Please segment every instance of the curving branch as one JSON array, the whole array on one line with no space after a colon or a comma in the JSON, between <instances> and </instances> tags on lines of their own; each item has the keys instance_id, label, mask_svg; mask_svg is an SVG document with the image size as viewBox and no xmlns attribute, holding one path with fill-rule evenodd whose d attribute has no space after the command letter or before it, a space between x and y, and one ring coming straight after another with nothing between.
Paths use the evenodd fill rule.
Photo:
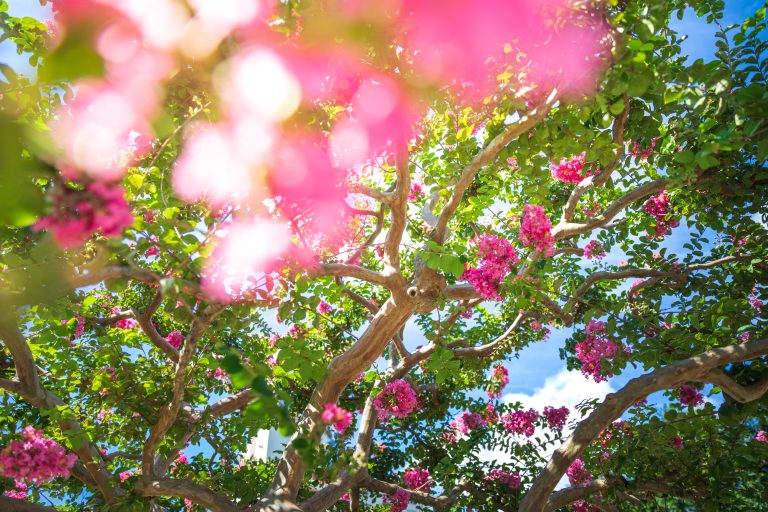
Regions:
<instances>
[{"instance_id":1,"label":"curving branch","mask_svg":"<svg viewBox=\"0 0 768 512\"><path fill-rule=\"evenodd\" d=\"M410 501L420 504L429 506L437 510L444 510L451 506L460 496L467 484L461 484L447 494L443 494L439 496L435 496L422 492L403 488L394 484L373 478L369 476L361 482L361 486L380 493L390 495L399 489L405 490L410 496Z\"/></svg>"},{"instance_id":2,"label":"curving branch","mask_svg":"<svg viewBox=\"0 0 768 512\"><path fill-rule=\"evenodd\" d=\"M300 419L297 436L304 436L313 439L319 439L325 427L319 418L325 403L336 402L344 388L362 371L371 365L412 314L415 302L406 295L396 301L392 297L383 304L363 333L353 345L343 353L333 359L329 365L324 379L316 386ZM289 504L295 501L305 470L304 464L293 446L289 443L278 465L272 482L260 506L266 508L280 504Z\"/></svg>"},{"instance_id":3,"label":"curving branch","mask_svg":"<svg viewBox=\"0 0 768 512\"><path fill-rule=\"evenodd\" d=\"M407 205L410 188L410 178L408 154L396 156L396 182L391 201L389 204L391 224L386 234L383 248L384 256L384 271L386 275L401 276L399 247L407 224Z\"/></svg>"},{"instance_id":4,"label":"curving branch","mask_svg":"<svg viewBox=\"0 0 768 512\"><path fill-rule=\"evenodd\" d=\"M53 409L66 405L62 399L44 388L40 380L34 358L26 339L19 329L16 320L12 315L12 308L7 304L0 303L0 337L11 353L16 371L16 379L12 380L3 379L3 386L17 394L32 405L40 409ZM112 501L116 493L110 481L112 476L102 462L99 450L93 445L89 436L83 431L80 423L73 419L60 418L59 422L60 428L80 440L77 447L73 446L73 452L77 455L85 470L85 475L78 470L74 473L87 485L95 485L108 502Z\"/></svg>"},{"instance_id":5,"label":"curving branch","mask_svg":"<svg viewBox=\"0 0 768 512\"><path fill-rule=\"evenodd\" d=\"M483 345L471 347L458 348L453 350L455 357L483 357L491 354L511 336L525 319L536 315L532 311L524 310L519 312L517 316L504 333L492 341Z\"/></svg>"},{"instance_id":6,"label":"curving branch","mask_svg":"<svg viewBox=\"0 0 768 512\"><path fill-rule=\"evenodd\" d=\"M347 191L352 194L359 194L367 196L380 202L385 204L389 204L393 201L394 194L391 192L382 191L359 183L351 183L347 185Z\"/></svg>"},{"instance_id":7,"label":"curving branch","mask_svg":"<svg viewBox=\"0 0 768 512\"><path fill-rule=\"evenodd\" d=\"M768 392L768 379L762 379L750 385L742 385L720 370L712 370L705 377L706 381L721 388L723 392L738 402L743 403L751 402L760 398Z\"/></svg>"},{"instance_id":8,"label":"curving branch","mask_svg":"<svg viewBox=\"0 0 768 512\"><path fill-rule=\"evenodd\" d=\"M4 512L60 512L60 509L55 508L34 503L26 500L16 499L0 495L0 509Z\"/></svg>"},{"instance_id":9,"label":"curving branch","mask_svg":"<svg viewBox=\"0 0 768 512\"><path fill-rule=\"evenodd\" d=\"M160 409L157 423L151 429L142 451L142 473L145 478L151 478L155 473L155 453L164 436L175 422L181 408L188 377L188 368L192 357L197 347L197 343L214 317L220 310L220 306L209 306L202 314L194 319L179 356L174 376L172 397L171 401Z\"/></svg>"},{"instance_id":10,"label":"curving branch","mask_svg":"<svg viewBox=\"0 0 768 512\"><path fill-rule=\"evenodd\" d=\"M712 349L686 359L678 361L631 380L618 392L609 394L601 404L596 407L586 419L581 422L566 441L555 451L547 464L541 471L519 507L519 512L540 512L544 509L549 498L556 485L570 465L589 444L607 427L635 402L657 391L676 387L688 381L696 381L707 382L711 371L728 364L753 359L768 353L768 338Z\"/></svg>"},{"instance_id":11,"label":"curving branch","mask_svg":"<svg viewBox=\"0 0 768 512\"><path fill-rule=\"evenodd\" d=\"M600 478L588 483L571 486L560 490L553 493L542 510L546 512L553 512L577 500L582 499L589 495L617 487L623 487L627 484L621 478L615 477L610 478Z\"/></svg>"},{"instance_id":12,"label":"curving branch","mask_svg":"<svg viewBox=\"0 0 768 512\"><path fill-rule=\"evenodd\" d=\"M613 218L634 202L664 190L668 184L667 180L663 179L659 179L642 185L624 194L607 207L603 212L589 219L584 223L575 223L565 220L561 220L551 231L554 240L557 241L589 232L597 228L606 226Z\"/></svg>"},{"instance_id":13,"label":"curving branch","mask_svg":"<svg viewBox=\"0 0 768 512\"><path fill-rule=\"evenodd\" d=\"M447 240L447 224L458 208L465 193L479 171L486 165L495 159L499 152L513 140L540 123L547 115L558 98L558 90L553 90L546 100L521 116L519 120L509 125L484 148L476 154L472 160L464 167L445 206L438 216L436 224L430 240L441 245Z\"/></svg>"},{"instance_id":14,"label":"curving branch","mask_svg":"<svg viewBox=\"0 0 768 512\"><path fill-rule=\"evenodd\" d=\"M188 499L214 512L240 512L240 508L232 501L222 494L216 493L205 487L199 485L189 479L148 479L144 478L139 480L133 489L140 495L149 497L172 496Z\"/></svg>"}]
</instances>

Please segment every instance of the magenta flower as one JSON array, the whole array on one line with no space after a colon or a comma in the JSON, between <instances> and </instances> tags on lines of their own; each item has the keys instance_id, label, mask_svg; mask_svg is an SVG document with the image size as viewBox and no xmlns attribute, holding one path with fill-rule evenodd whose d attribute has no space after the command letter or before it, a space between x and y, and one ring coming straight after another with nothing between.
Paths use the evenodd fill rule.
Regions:
<instances>
[{"instance_id":1,"label":"magenta flower","mask_svg":"<svg viewBox=\"0 0 768 512\"><path fill-rule=\"evenodd\" d=\"M352 414L334 403L326 403L321 416L322 421L328 424L332 424L334 429L338 431L341 435L345 432L352 422Z\"/></svg>"},{"instance_id":2,"label":"magenta flower","mask_svg":"<svg viewBox=\"0 0 768 512\"><path fill-rule=\"evenodd\" d=\"M21 432L22 441L13 441L0 452L0 475L9 478L39 482L49 481L56 477L68 478L77 458L75 454L67 454L65 449L54 440L44 437L42 431L27 425Z\"/></svg>"}]
</instances>

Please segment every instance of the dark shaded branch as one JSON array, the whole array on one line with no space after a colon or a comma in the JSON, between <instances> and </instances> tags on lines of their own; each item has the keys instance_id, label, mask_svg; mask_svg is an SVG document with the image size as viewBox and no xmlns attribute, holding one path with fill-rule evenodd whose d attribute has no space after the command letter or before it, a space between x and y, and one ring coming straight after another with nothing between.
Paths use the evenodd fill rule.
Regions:
<instances>
[{"instance_id":1,"label":"dark shaded branch","mask_svg":"<svg viewBox=\"0 0 768 512\"><path fill-rule=\"evenodd\" d=\"M143 496L173 496L188 499L214 512L240 512L240 508L232 501L222 494L216 493L205 487L199 485L188 479L150 479L144 478L139 480L134 488L137 493Z\"/></svg>"}]
</instances>

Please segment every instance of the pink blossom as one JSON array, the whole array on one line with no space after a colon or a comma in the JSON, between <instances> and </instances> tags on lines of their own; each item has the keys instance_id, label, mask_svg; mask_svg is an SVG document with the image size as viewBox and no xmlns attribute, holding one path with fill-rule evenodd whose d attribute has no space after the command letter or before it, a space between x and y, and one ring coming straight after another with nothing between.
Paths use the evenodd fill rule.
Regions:
<instances>
[{"instance_id":1,"label":"pink blossom","mask_svg":"<svg viewBox=\"0 0 768 512\"><path fill-rule=\"evenodd\" d=\"M565 406L558 408L548 406L543 409L542 415L545 417L549 427L554 430L561 431L565 425L570 410Z\"/></svg>"},{"instance_id":2,"label":"pink blossom","mask_svg":"<svg viewBox=\"0 0 768 512\"><path fill-rule=\"evenodd\" d=\"M522 482L521 476L517 473L508 472L500 468L494 468L482 479L485 481L498 481L503 484L508 486L510 490L515 490L519 488Z\"/></svg>"},{"instance_id":3,"label":"pink blossom","mask_svg":"<svg viewBox=\"0 0 768 512\"><path fill-rule=\"evenodd\" d=\"M151 245L147 250L145 254L147 258L148 257L158 256L160 253L159 247L155 245Z\"/></svg>"},{"instance_id":4,"label":"pink blossom","mask_svg":"<svg viewBox=\"0 0 768 512\"><path fill-rule=\"evenodd\" d=\"M633 147L629 154L634 157L640 159L647 159L653 151L655 147L658 137L654 137L651 139L651 143L650 148L644 149L639 145L637 141L632 141Z\"/></svg>"},{"instance_id":5,"label":"pink blossom","mask_svg":"<svg viewBox=\"0 0 768 512\"><path fill-rule=\"evenodd\" d=\"M671 442L676 449L681 450L684 448L683 440L680 436L676 436L671 439Z\"/></svg>"},{"instance_id":6,"label":"pink blossom","mask_svg":"<svg viewBox=\"0 0 768 512\"><path fill-rule=\"evenodd\" d=\"M755 440L759 442L766 443L768 444L768 433L766 433L766 431L759 430L761 431L758 431L755 437Z\"/></svg>"},{"instance_id":7,"label":"pink blossom","mask_svg":"<svg viewBox=\"0 0 768 512\"><path fill-rule=\"evenodd\" d=\"M75 331L74 335L74 339L78 338L84 334L84 328L85 318L83 317L77 317L77 322Z\"/></svg>"},{"instance_id":8,"label":"pink blossom","mask_svg":"<svg viewBox=\"0 0 768 512\"><path fill-rule=\"evenodd\" d=\"M230 378L226 371L225 371L221 368L216 368L213 373L214 378L225 384L230 384Z\"/></svg>"},{"instance_id":9,"label":"pink blossom","mask_svg":"<svg viewBox=\"0 0 768 512\"><path fill-rule=\"evenodd\" d=\"M430 472L417 466L413 468L406 470L403 476L403 480L407 488L425 493L429 493L433 483L430 477Z\"/></svg>"},{"instance_id":10,"label":"pink blossom","mask_svg":"<svg viewBox=\"0 0 768 512\"><path fill-rule=\"evenodd\" d=\"M387 383L382 391L374 400L374 406L376 410L380 421L385 421L390 415L399 418L404 418L409 414L417 409L418 405L418 399L416 394L408 382L398 379Z\"/></svg>"},{"instance_id":11,"label":"pink blossom","mask_svg":"<svg viewBox=\"0 0 768 512\"><path fill-rule=\"evenodd\" d=\"M468 281L473 288L485 298L501 300L499 289L504 279L514 265L520 261L511 244L506 240L491 234L485 234L474 239L480 261L476 268L467 268L460 278Z\"/></svg>"},{"instance_id":12,"label":"pink blossom","mask_svg":"<svg viewBox=\"0 0 768 512\"><path fill-rule=\"evenodd\" d=\"M409 193L408 200L412 202L424 196L424 193L421 184L415 182L411 184L411 188Z\"/></svg>"},{"instance_id":13,"label":"pink blossom","mask_svg":"<svg viewBox=\"0 0 768 512\"><path fill-rule=\"evenodd\" d=\"M665 189L658 194L647 201L643 207L645 212L655 217L656 221L655 232L655 238L660 238L670 233L672 228L677 227L680 223L675 219L669 219L669 209L670 201Z\"/></svg>"},{"instance_id":14,"label":"pink blossom","mask_svg":"<svg viewBox=\"0 0 768 512\"><path fill-rule=\"evenodd\" d=\"M585 178L600 173L599 169L593 170L591 164L585 171L585 161L586 151L574 156L569 159L562 157L559 163L551 163L550 170L553 179L567 183L578 183Z\"/></svg>"},{"instance_id":15,"label":"pink blossom","mask_svg":"<svg viewBox=\"0 0 768 512\"><path fill-rule=\"evenodd\" d=\"M15 490L9 490L4 492L3 495L4 496L11 498L22 500L26 499L26 491L28 490L28 486L23 482L19 480L14 480Z\"/></svg>"},{"instance_id":16,"label":"pink blossom","mask_svg":"<svg viewBox=\"0 0 768 512\"><path fill-rule=\"evenodd\" d=\"M528 411L519 410L502 415L501 418L502 424L505 430L512 432L515 434L522 434L529 438L534 434L535 428L534 422L538 420L539 416L538 412L533 409L529 409Z\"/></svg>"},{"instance_id":17,"label":"pink blossom","mask_svg":"<svg viewBox=\"0 0 768 512\"><path fill-rule=\"evenodd\" d=\"M541 336L542 341L546 341L550 334L550 329L544 326L537 320L533 320L530 325L532 330L536 333Z\"/></svg>"},{"instance_id":18,"label":"pink blossom","mask_svg":"<svg viewBox=\"0 0 768 512\"><path fill-rule=\"evenodd\" d=\"M753 291L753 293L749 295L748 299L750 305L758 314L761 313L762 308L764 304L762 300L757 297L756 291Z\"/></svg>"},{"instance_id":19,"label":"pink blossom","mask_svg":"<svg viewBox=\"0 0 768 512\"><path fill-rule=\"evenodd\" d=\"M124 197L122 188L118 185L108 185L94 181L83 190L64 188L55 194L53 202L54 212L40 219L34 224L33 229L51 231L57 244L64 249L78 247L98 231L105 237L115 237L120 235L123 229L130 226L134 220L132 213Z\"/></svg>"},{"instance_id":20,"label":"pink blossom","mask_svg":"<svg viewBox=\"0 0 768 512\"><path fill-rule=\"evenodd\" d=\"M332 306L325 301L321 300L316 309L317 313L321 314L322 315L327 315L333 312L333 310Z\"/></svg>"},{"instance_id":21,"label":"pink blossom","mask_svg":"<svg viewBox=\"0 0 768 512\"><path fill-rule=\"evenodd\" d=\"M120 482L124 482L125 481L134 475L134 471L130 470L127 470L122 472L118 475Z\"/></svg>"},{"instance_id":22,"label":"pink blossom","mask_svg":"<svg viewBox=\"0 0 768 512\"><path fill-rule=\"evenodd\" d=\"M404 512L408 506L410 502L410 493L403 489L399 487L390 495L384 496L383 501L390 504L390 512Z\"/></svg>"},{"instance_id":23,"label":"pink blossom","mask_svg":"<svg viewBox=\"0 0 768 512\"><path fill-rule=\"evenodd\" d=\"M532 246L535 250L543 253L547 256L554 255L554 240L551 234L552 225L549 219L544 212L543 207L535 205L527 204L524 208L520 232L518 237L525 247Z\"/></svg>"},{"instance_id":24,"label":"pink blossom","mask_svg":"<svg viewBox=\"0 0 768 512\"><path fill-rule=\"evenodd\" d=\"M567 476L571 485L577 485L591 482L593 478L592 474L585 468L583 461L579 458L576 458L567 470Z\"/></svg>"},{"instance_id":25,"label":"pink blossom","mask_svg":"<svg viewBox=\"0 0 768 512\"><path fill-rule=\"evenodd\" d=\"M599 260L605 257L606 253L604 247L600 243L595 240L591 240L584 248L584 257L589 260L594 258Z\"/></svg>"},{"instance_id":26,"label":"pink blossom","mask_svg":"<svg viewBox=\"0 0 768 512\"><path fill-rule=\"evenodd\" d=\"M576 357L582 363L581 368L582 373L586 376L591 377L597 382L605 381L607 377L612 377L611 373L605 373L603 367L604 361L613 361L621 352L620 347L626 353L630 352L629 347L622 345L618 345L604 334L605 324L602 322L591 320L585 329L586 336L585 340L576 344Z\"/></svg>"},{"instance_id":27,"label":"pink blossom","mask_svg":"<svg viewBox=\"0 0 768 512\"><path fill-rule=\"evenodd\" d=\"M138 326L138 322L132 318L124 318L119 320L115 323L115 327L122 330L132 330Z\"/></svg>"},{"instance_id":28,"label":"pink blossom","mask_svg":"<svg viewBox=\"0 0 768 512\"><path fill-rule=\"evenodd\" d=\"M456 419L450 424L458 434L466 434L475 429L480 427L485 426L486 422L482 415L475 413L471 413L467 411L464 411L456 417Z\"/></svg>"},{"instance_id":29,"label":"pink blossom","mask_svg":"<svg viewBox=\"0 0 768 512\"><path fill-rule=\"evenodd\" d=\"M183 334L179 330L175 330L170 332L166 338L166 341L172 346L178 350L184 340Z\"/></svg>"},{"instance_id":30,"label":"pink blossom","mask_svg":"<svg viewBox=\"0 0 768 512\"><path fill-rule=\"evenodd\" d=\"M696 406L702 404L704 401L704 396L700 393L698 389L692 386L686 384L682 384L679 390L679 399L681 404L688 406Z\"/></svg>"},{"instance_id":31,"label":"pink blossom","mask_svg":"<svg viewBox=\"0 0 768 512\"><path fill-rule=\"evenodd\" d=\"M43 437L43 432L27 425L21 432L22 441L13 441L0 452L0 474L8 478L41 482L49 481L56 477L68 478L71 470L78 457L74 454L67 454L65 449L52 439Z\"/></svg>"},{"instance_id":32,"label":"pink blossom","mask_svg":"<svg viewBox=\"0 0 768 512\"><path fill-rule=\"evenodd\" d=\"M491 377L487 394L489 398L496 398L500 397L503 390L509 382L508 371L500 362L499 364L495 365L492 371Z\"/></svg>"},{"instance_id":33,"label":"pink blossom","mask_svg":"<svg viewBox=\"0 0 768 512\"><path fill-rule=\"evenodd\" d=\"M187 465L189 462L187 457L185 453L181 450L180 450L176 458L175 462L176 464Z\"/></svg>"},{"instance_id":34,"label":"pink blossom","mask_svg":"<svg viewBox=\"0 0 768 512\"><path fill-rule=\"evenodd\" d=\"M334 403L326 403L321 416L322 421L329 424L333 424L333 428L341 434L345 433L352 421L352 414L348 411L340 407Z\"/></svg>"}]
</instances>

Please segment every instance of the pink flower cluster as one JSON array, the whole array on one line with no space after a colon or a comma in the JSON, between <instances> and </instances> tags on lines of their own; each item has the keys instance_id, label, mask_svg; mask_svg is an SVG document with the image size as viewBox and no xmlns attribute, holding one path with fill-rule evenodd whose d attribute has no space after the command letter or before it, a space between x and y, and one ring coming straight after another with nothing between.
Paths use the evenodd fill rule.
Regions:
<instances>
[{"instance_id":1,"label":"pink flower cluster","mask_svg":"<svg viewBox=\"0 0 768 512\"><path fill-rule=\"evenodd\" d=\"M172 346L178 350L184 340L184 337L180 331L175 330L170 332L166 338L166 341Z\"/></svg>"},{"instance_id":2,"label":"pink flower cluster","mask_svg":"<svg viewBox=\"0 0 768 512\"><path fill-rule=\"evenodd\" d=\"M550 329L542 325L538 320L535 320L530 323L531 328L537 335L541 336L542 341L546 341L550 334Z\"/></svg>"},{"instance_id":3,"label":"pink flower cluster","mask_svg":"<svg viewBox=\"0 0 768 512\"><path fill-rule=\"evenodd\" d=\"M403 476L405 486L412 490L428 493L433 485L429 471L418 466L406 471Z\"/></svg>"},{"instance_id":4,"label":"pink flower cluster","mask_svg":"<svg viewBox=\"0 0 768 512\"><path fill-rule=\"evenodd\" d=\"M508 486L511 490L515 490L519 488L522 482L521 476L517 473L508 472L500 468L494 468L482 479L485 481L498 481L503 484Z\"/></svg>"},{"instance_id":5,"label":"pink flower cluster","mask_svg":"<svg viewBox=\"0 0 768 512\"><path fill-rule=\"evenodd\" d=\"M71 470L78 457L74 454L67 454L65 449L54 440L44 437L42 431L28 426L21 431L22 441L13 441L0 452L0 475L19 480L23 479L42 482L49 481L56 477L68 478Z\"/></svg>"},{"instance_id":6,"label":"pink flower cluster","mask_svg":"<svg viewBox=\"0 0 768 512\"><path fill-rule=\"evenodd\" d=\"M758 431L755 437L755 441L762 442L768 444L768 433L766 433L766 431L759 430L761 431Z\"/></svg>"},{"instance_id":7,"label":"pink flower cluster","mask_svg":"<svg viewBox=\"0 0 768 512\"><path fill-rule=\"evenodd\" d=\"M505 414L501 416L502 424L505 430L509 431L515 434L522 434L529 438L534 434L535 428L534 424L539 418L539 414L535 409L530 409L527 411L520 410Z\"/></svg>"},{"instance_id":8,"label":"pink flower cluster","mask_svg":"<svg viewBox=\"0 0 768 512\"><path fill-rule=\"evenodd\" d=\"M346 410L334 403L326 403L321 416L322 421L328 424L332 424L334 429L341 434L345 433L352 421L352 414Z\"/></svg>"},{"instance_id":9,"label":"pink flower cluster","mask_svg":"<svg viewBox=\"0 0 768 512\"><path fill-rule=\"evenodd\" d=\"M398 418L404 418L409 414L417 409L418 405L418 397L410 384L403 380L399 379L387 383L382 391L374 400L374 406L381 421L387 420L390 416L394 416Z\"/></svg>"},{"instance_id":10,"label":"pink flower cluster","mask_svg":"<svg viewBox=\"0 0 768 512\"><path fill-rule=\"evenodd\" d=\"M585 468L583 461L577 457L569 467L567 471L567 476L571 485L575 485L592 482L593 478L592 474Z\"/></svg>"},{"instance_id":11,"label":"pink flower cluster","mask_svg":"<svg viewBox=\"0 0 768 512\"><path fill-rule=\"evenodd\" d=\"M417 182L413 182L410 189L409 193L408 200L412 202L424 196L424 192L421 184Z\"/></svg>"},{"instance_id":12,"label":"pink flower cluster","mask_svg":"<svg viewBox=\"0 0 768 512\"><path fill-rule=\"evenodd\" d=\"M480 261L476 268L466 268L460 279L468 281L473 288L484 298L489 299L501 300L499 288L504 279L510 271L512 266L520 262L518 257L509 241L492 234L485 234L474 239Z\"/></svg>"},{"instance_id":13,"label":"pink flower cluster","mask_svg":"<svg viewBox=\"0 0 768 512\"><path fill-rule=\"evenodd\" d=\"M383 499L384 503L390 503L390 512L401 512L405 511L408 506L410 502L410 493L403 489L398 487L393 494L384 497Z\"/></svg>"},{"instance_id":14,"label":"pink flower cluster","mask_svg":"<svg viewBox=\"0 0 768 512\"><path fill-rule=\"evenodd\" d=\"M603 366L603 360L612 360L619 355L620 350L618 345L604 334L605 328L605 324L599 321L591 320L585 330L586 337L585 340L576 344L576 357L582 363L581 368L582 373L586 376L591 377L597 382L605 381L606 377L610 377L613 375L604 373ZM623 348L625 353L629 353L629 348L625 346Z\"/></svg>"},{"instance_id":15,"label":"pink flower cluster","mask_svg":"<svg viewBox=\"0 0 768 512\"><path fill-rule=\"evenodd\" d=\"M322 314L320 315L325 315L329 314L333 312L333 309L331 305L324 300L321 300L316 309L317 313Z\"/></svg>"},{"instance_id":16,"label":"pink flower cluster","mask_svg":"<svg viewBox=\"0 0 768 512\"><path fill-rule=\"evenodd\" d=\"M503 390L509 382L508 371L500 362L499 364L495 365L492 371L488 389L487 392L488 397L492 399L500 397Z\"/></svg>"},{"instance_id":17,"label":"pink flower cluster","mask_svg":"<svg viewBox=\"0 0 768 512\"><path fill-rule=\"evenodd\" d=\"M450 422L450 425L457 434L466 434L475 429L486 425L486 420L480 413L471 413L467 411L464 411L456 417L454 421Z\"/></svg>"},{"instance_id":18,"label":"pink flower cluster","mask_svg":"<svg viewBox=\"0 0 768 512\"><path fill-rule=\"evenodd\" d=\"M680 436L676 436L671 439L671 442L675 449L681 450L684 448L684 444L682 439Z\"/></svg>"},{"instance_id":19,"label":"pink flower cluster","mask_svg":"<svg viewBox=\"0 0 768 512\"><path fill-rule=\"evenodd\" d=\"M106 237L115 237L120 235L123 229L130 226L135 221L120 185L109 185L99 182L90 183L84 190L66 188L54 197L53 213L40 219L34 224L33 229L51 231L57 244L63 248L72 248L80 245L90 238L94 233L99 232Z\"/></svg>"},{"instance_id":20,"label":"pink flower cluster","mask_svg":"<svg viewBox=\"0 0 768 512\"><path fill-rule=\"evenodd\" d=\"M547 405L543 410L542 414L545 418L549 427L553 430L561 431L565 425L570 410L564 406L559 408L555 408Z\"/></svg>"},{"instance_id":21,"label":"pink flower cluster","mask_svg":"<svg viewBox=\"0 0 768 512\"><path fill-rule=\"evenodd\" d=\"M698 389L692 386L686 384L682 384L679 390L679 399L681 404L688 406L696 406L702 404L704 401L704 396L700 393Z\"/></svg>"},{"instance_id":22,"label":"pink flower cluster","mask_svg":"<svg viewBox=\"0 0 768 512\"><path fill-rule=\"evenodd\" d=\"M669 199L665 189L658 194L647 201L643 207L645 212L655 217L656 221L655 232L655 238L660 238L670 233L672 228L677 227L680 222L676 219L669 219Z\"/></svg>"},{"instance_id":23,"label":"pink flower cluster","mask_svg":"<svg viewBox=\"0 0 768 512\"><path fill-rule=\"evenodd\" d=\"M543 253L547 256L554 255L554 239L551 233L552 225L549 219L546 215L542 206L527 204L524 208L523 216L521 222L521 228L518 237L525 247L532 246L535 250Z\"/></svg>"},{"instance_id":24,"label":"pink flower cluster","mask_svg":"<svg viewBox=\"0 0 768 512\"><path fill-rule=\"evenodd\" d=\"M15 480L15 490L9 490L4 492L3 496L16 499L23 500L26 498L26 491L28 490L28 486L23 482L19 480Z\"/></svg>"},{"instance_id":25,"label":"pink flower cluster","mask_svg":"<svg viewBox=\"0 0 768 512\"><path fill-rule=\"evenodd\" d=\"M589 260L594 258L599 260L605 257L606 253L605 249L600 243L595 240L590 240L584 249L584 257Z\"/></svg>"},{"instance_id":26,"label":"pink flower cluster","mask_svg":"<svg viewBox=\"0 0 768 512\"><path fill-rule=\"evenodd\" d=\"M559 163L554 162L550 164L550 171L553 179L567 183L578 183L585 178L600 173L599 169L593 170L591 164L585 172L585 158L586 152L574 156L569 159L562 157Z\"/></svg>"},{"instance_id":27,"label":"pink flower cluster","mask_svg":"<svg viewBox=\"0 0 768 512\"><path fill-rule=\"evenodd\" d=\"M758 314L761 313L764 302L757 297L756 290L753 290L753 293L749 295L748 300L750 305Z\"/></svg>"},{"instance_id":28,"label":"pink flower cluster","mask_svg":"<svg viewBox=\"0 0 768 512\"><path fill-rule=\"evenodd\" d=\"M648 158L653 151L655 147L658 137L651 138L651 144L649 148L645 149L640 147L637 141L633 141L633 147L629 154L636 158L644 159Z\"/></svg>"}]
</instances>

